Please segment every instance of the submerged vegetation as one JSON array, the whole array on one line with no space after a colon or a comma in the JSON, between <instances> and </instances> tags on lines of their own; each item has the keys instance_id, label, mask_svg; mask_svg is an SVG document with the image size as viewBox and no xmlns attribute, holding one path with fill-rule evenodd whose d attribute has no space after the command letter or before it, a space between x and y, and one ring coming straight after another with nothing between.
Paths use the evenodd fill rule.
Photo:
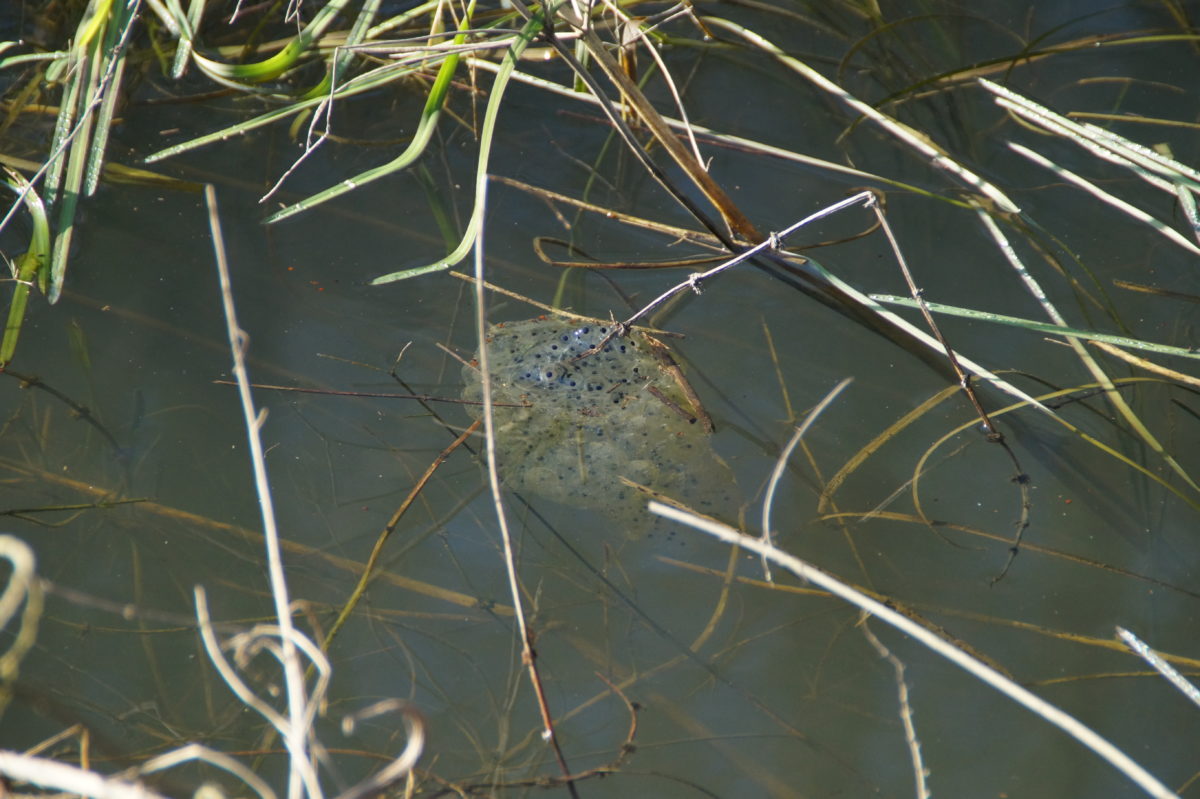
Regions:
<instances>
[{"instance_id":1,"label":"submerged vegetation","mask_svg":"<svg viewBox=\"0 0 1200 799\"><path fill-rule=\"evenodd\" d=\"M9 268L0 371L15 400L0 415L1 510L27 541L0 536L11 570L1 604L0 711L61 726L44 744L2 720L0 768L11 780L89 796L189 794L219 769L225 795L324 797L629 793L627 780L664 779L656 795L806 795L1014 790L929 726L941 676L914 647L888 646L841 599L906 631L1085 743L1152 796L1194 794L1195 768L1167 739L1142 763L1172 790L1120 753L1144 742L1111 715L1170 680L1195 702L1182 671L1200 671L1187 628L1165 624L1172 651L1156 652L1133 634L1146 616L1191 619L1199 595L1188 586L1200 500L1195 270L1200 250L1200 111L1187 80L1200 56L1195 7L1172 0L1119 6L1081 18L948 3L616 2L221 2L217 0L25 0L0 13L0 157L11 192L0 234ZM119 357L90 348L64 308L102 204L125 208L133 186L191 198L207 184L227 193L254 191L261 211L247 239L302 237L343 212L421 232L427 251L387 249L355 287L391 294L429 345L390 372L419 411L400 417L395 440L379 437L369 415L301 457L251 402L244 349L213 191L205 195L263 520L261 531L135 488L140 456L129 444L146 411L123 430L100 408ZM351 462L378 451L407 483L366 553L354 544L361 520L314 545L303 525L376 500ZM128 597L43 558L34 580L33 534L92 536L132 540L113 574L131 575ZM760 552L798 580L737 554L645 550L622 534L683 521ZM52 626L88 642L102 699L28 679L31 663L57 664ZM855 387L818 405L811 375L852 375L889 399L860 419L834 421ZM1136 546L1054 534L1076 491L1094 520L1120 518ZM218 167L235 142L273 152L265 183ZM261 434L271 438L294 524L276 530ZM84 390L44 359L46 330L67 329ZM490 243L501 222L533 239L534 268L516 267ZM946 382L919 398L922 383L870 366L908 352ZM1112 792L1114 781L1065 769L1045 794ZM142 643L143 675L103 666L123 634ZM196 450L181 457L219 493L243 484ZM668 347L634 328L677 323L709 348ZM432 342L485 347L463 372L434 361ZM186 564L228 559L209 574L145 569L143 557ZM1056 697L1119 744L1112 746L1024 688ZM577 321L534 320L490 326L502 317L526 319L525 302ZM337 715L359 743L337 752L326 720ZM781 552L822 553L842 582ZM129 311L123 317L152 339L170 326ZM238 597L222 613L242 625L209 620L220 591ZM414 205L382 190L402 182L425 193ZM353 326L370 301L350 294L359 306L327 327ZM334 423L304 407L296 429ZM188 418L191 397L153 411ZM164 262L161 280L199 294ZM473 343L455 333L475 308ZM75 465L99 447L99 469ZM268 368L298 379L280 355ZM733 269L761 280L737 288ZM427 292L439 308L417 317ZM346 458L339 447L369 430Z\"/></svg>"}]
</instances>

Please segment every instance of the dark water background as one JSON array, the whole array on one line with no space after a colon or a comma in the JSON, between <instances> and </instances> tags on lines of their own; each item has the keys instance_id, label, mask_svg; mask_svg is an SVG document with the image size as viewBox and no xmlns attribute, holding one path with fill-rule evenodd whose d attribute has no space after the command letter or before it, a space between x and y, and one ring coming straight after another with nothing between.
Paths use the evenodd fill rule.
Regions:
<instances>
[{"instance_id":1,"label":"dark water background","mask_svg":"<svg viewBox=\"0 0 1200 799\"><path fill-rule=\"evenodd\" d=\"M774 511L784 548L915 611L1097 729L1187 797L1200 715L1137 659L1099 645L1121 623L1167 653L1195 657L1197 498L1119 424L1099 397L1062 411L1075 424L1182 489L1184 500L1028 409L1000 419L1031 483L1029 542L1072 558L1026 549L997 585L1021 502L1009 461L974 428L940 446L919 483L927 517L999 539L917 523L907 485L923 452L973 414L957 395L940 404L874 455L835 494L836 511L899 513L839 522L817 518L818 487L879 433L947 383L898 347L752 269L737 269L685 300L662 324L687 336L676 347L718 428L713 444L736 472L750 529L757 531L762 487L797 418L844 376L855 381L814 427L784 478ZM0 510L144 497L144 504L0 519L38 552L39 573L56 586L0 730L0 745L22 749L79 721L91 729L94 762L116 769L194 739L251 758L263 729L212 672L193 626L192 586L205 585L217 619L248 624L270 616L257 509L236 393L224 385L230 361L202 202L197 195L108 184L86 205L63 300L53 308L35 299L14 365L92 409L120 450L48 394L0 380ZM580 783L582 796L911 796L912 780L891 670L856 629L857 612L782 575L777 591L763 585L756 559L740 555L726 595L727 548L667 524L631 541L598 514L538 500L511 508L547 693L571 768L580 771L617 760L631 715L598 675L621 684L637 710L636 748L612 777ZM257 382L369 391L410 390L457 397L461 368L435 345L474 351L467 284L443 274L372 288L371 277L440 258L446 246L429 207L443 202L461 223L469 212L476 147L470 129L446 118L421 169L380 181L295 219L264 228L259 198L299 152L280 126L157 164L164 173L217 184L238 308ZM322 737L348 783L403 745L399 726L387 719L343 740L335 719L382 697L409 697L429 720L426 774L500 795L555 793L514 782L555 773L516 647L497 529L477 461L460 450L440 469L384 550L386 573L418 583L381 579L330 650L335 676ZM385 522L451 435L416 402L257 392L269 415L263 433L292 592L320 630L330 625ZM1174 203L1071 145L1019 127L969 83L887 108L1003 188L1095 277L1134 336L1184 347L1197 344L1197 304L1113 288L1114 278L1199 294L1196 258L1006 150L1017 139L1171 222L1182 222ZM1163 3L1061 3L885 4L885 18L903 22L877 35L849 7L788 7L798 18L732 5L711 8L766 34L827 74L858 43L843 85L872 102L920 79L1015 54L1036 35L1058 44L1101 34L1181 31ZM1047 725L876 622L872 627L906 664L915 722L935 796L1132 796L1123 777ZM956 196L957 186L917 157L768 60L742 50L666 48L696 123ZM1166 117L1187 125L1108 124L1143 144L1168 143L1181 162L1199 164L1195 41L1083 48L990 74L1056 109ZM592 163L605 184L589 200L684 226L689 222L625 154L599 156L608 134L589 107L514 85L502 112L491 172L583 197ZM888 216L928 299L1036 319L1040 312L969 211L897 190L888 194ZM531 238L567 235L599 259L659 259L687 253L667 239L587 215L567 231L547 203L493 183L486 232L490 279L547 303L561 275L533 257ZM713 174L762 230L778 229L856 189L859 182L801 165L708 144ZM262 109L254 99L150 106L166 81L151 71L113 131L112 158L125 162ZM1013 369L1030 392L1092 382L1065 345L986 323L941 320L955 347L994 370ZM1200 471L1195 393L1155 381L1125 390L1128 401L1187 470ZM390 142L410 134L424 100L420 85L403 84L339 106L335 131L358 141ZM877 235L814 252L824 265L865 291L906 293L885 241ZM394 156L404 144L327 143L285 187L288 202ZM1073 325L1117 326L1076 298L1067 280L1026 247L1021 254ZM599 277L581 276L565 300L578 313L624 315L629 306ZM682 277L678 271L615 274L623 294L643 301ZM871 222L854 209L798 235L797 244L849 236ZM523 319L538 312L496 296L491 319ZM468 423L461 407L433 405L448 425ZM465 121L477 110L461 91L452 107ZM177 773L167 788L185 794L196 775ZM282 763L276 747L258 766L269 775ZM24 231L9 228L3 246L18 252ZM135 604L131 620L104 603ZM461 604L420 585L458 593Z\"/></svg>"}]
</instances>

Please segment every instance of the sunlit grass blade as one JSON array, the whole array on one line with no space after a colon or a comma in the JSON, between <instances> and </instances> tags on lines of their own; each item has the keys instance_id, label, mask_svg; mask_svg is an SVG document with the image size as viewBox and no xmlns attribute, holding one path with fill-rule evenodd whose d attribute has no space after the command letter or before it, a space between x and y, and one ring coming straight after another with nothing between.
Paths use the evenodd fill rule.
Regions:
<instances>
[{"instance_id":1,"label":"sunlit grass blade","mask_svg":"<svg viewBox=\"0 0 1200 799\"><path fill-rule=\"evenodd\" d=\"M1049 170L1062 179L1078 186L1101 201L1135 220L1148 226L1172 242L1194 254L1200 255L1200 248L1177 231L1148 213L1100 188L1085 178L1057 164L1029 148L1014 142L1009 142L1008 147L1031 161Z\"/></svg>"},{"instance_id":2,"label":"sunlit grass blade","mask_svg":"<svg viewBox=\"0 0 1200 799\"><path fill-rule=\"evenodd\" d=\"M1110 131L1088 123L1078 123L1047 108L1011 90L985 79L980 78L980 85L997 96L997 104L1044 128L1085 148L1102 158L1126 166L1134 166L1162 176L1173 182L1182 180L1193 191L1200 192L1200 171Z\"/></svg>"},{"instance_id":3,"label":"sunlit grass blade","mask_svg":"<svg viewBox=\"0 0 1200 799\"><path fill-rule=\"evenodd\" d=\"M1168 452L1132 409L1097 361L1078 338L1067 336L1066 340L1084 367L1106 390L1105 395L1109 403L1126 421L1147 446L1162 458L1167 465L1195 491L1200 493L1200 488L1178 461ZM1016 251L991 215L981 207L976 209L978 218L1026 288L1056 326L1067 327L1065 319L1052 303L1038 282L1021 260Z\"/></svg>"},{"instance_id":4,"label":"sunlit grass blade","mask_svg":"<svg viewBox=\"0 0 1200 799\"><path fill-rule=\"evenodd\" d=\"M286 207L266 218L265 223L270 224L297 214L342 195L360 186L405 168L414 162L424 151L436 127L461 55L453 51L443 62L431 88L413 139L403 153L389 163L370 169L291 206ZM463 32L471 27L475 4L472 0L459 24L460 32L454 38L455 44L463 44L467 38Z\"/></svg>"},{"instance_id":5,"label":"sunlit grass blade","mask_svg":"<svg viewBox=\"0 0 1200 799\"><path fill-rule=\"evenodd\" d=\"M1167 355L1200 360L1200 353L1192 349L1150 342L1125 336L1103 333L973 309L926 301L924 305L932 312L1020 328L1035 332L1104 342L1131 349L1137 349ZM871 299L892 305L914 308L918 307L918 302L908 297L880 294L869 294Z\"/></svg>"},{"instance_id":6,"label":"sunlit grass blade","mask_svg":"<svg viewBox=\"0 0 1200 799\"><path fill-rule=\"evenodd\" d=\"M75 219L75 213L90 152L90 139L94 118L87 110L88 101L95 96L98 82L96 72L100 55L98 49L77 59L76 80L71 83L66 91L60 121L65 118L69 129L61 142L66 151L59 155L60 148L52 148L53 167L47 177L48 195L56 214L55 235L51 250L49 302L54 303L58 298L65 275ZM51 183L50 178L59 175L61 182ZM76 117L77 109L82 112Z\"/></svg>"},{"instance_id":7,"label":"sunlit grass blade","mask_svg":"<svg viewBox=\"0 0 1200 799\"><path fill-rule=\"evenodd\" d=\"M1200 209L1198 209L1195 195L1182 183L1176 182L1175 186L1177 198L1196 240L1200 243Z\"/></svg>"},{"instance_id":8,"label":"sunlit grass blade","mask_svg":"<svg viewBox=\"0 0 1200 799\"><path fill-rule=\"evenodd\" d=\"M1118 626L1116 629L1119 637L1124 641L1126 645L1140 656L1182 693L1194 704L1200 707L1200 691L1177 670L1172 666L1157 652L1152 649L1134 634L1128 630Z\"/></svg>"},{"instance_id":9,"label":"sunlit grass blade","mask_svg":"<svg viewBox=\"0 0 1200 799\"><path fill-rule=\"evenodd\" d=\"M103 162L103 154L123 67L123 54L136 18L124 5L118 11L110 1L95 5L77 28L76 41L69 58L56 62L46 74L57 73L64 83L58 115L45 166L44 197L56 212L56 235L50 251L50 284L47 291L48 301L53 304L61 294L72 237L76 208L81 192L94 190Z\"/></svg>"},{"instance_id":10,"label":"sunlit grass blade","mask_svg":"<svg viewBox=\"0 0 1200 799\"><path fill-rule=\"evenodd\" d=\"M330 63L325 78L319 86L308 92L308 96L316 97L326 94L332 86L336 85L338 76L349 67L354 55L353 47L364 42L383 0L367 0L363 5L348 33L344 47L338 48Z\"/></svg>"},{"instance_id":11,"label":"sunlit grass blade","mask_svg":"<svg viewBox=\"0 0 1200 799\"><path fill-rule=\"evenodd\" d=\"M126 44L136 19L130 7L118 4L106 29L101 70L104 77L100 90L99 105L96 113L95 132L90 143L88 161L85 170L84 195L93 196L99 182L110 130L120 92L126 61Z\"/></svg>"},{"instance_id":12,"label":"sunlit grass blade","mask_svg":"<svg viewBox=\"0 0 1200 799\"><path fill-rule=\"evenodd\" d=\"M729 20L713 17L702 17L703 23L734 33L770 55L781 63L800 75L826 93L836 98L854 111L868 118L909 147L927 158L936 166L987 197L1005 212L1015 213L1020 209L1006 194L993 184L967 168L931 142L927 136L882 113L872 106L863 102L800 60L788 55L779 47L761 35Z\"/></svg>"},{"instance_id":13,"label":"sunlit grass blade","mask_svg":"<svg viewBox=\"0 0 1200 799\"><path fill-rule=\"evenodd\" d=\"M874 313L936 353L945 354L942 346L932 337L843 280L809 257L808 261L812 268L836 288L846 294L866 309ZM968 372L1004 392L1058 420L1058 414L1015 385L992 372L961 353L957 353L958 361Z\"/></svg>"},{"instance_id":14,"label":"sunlit grass blade","mask_svg":"<svg viewBox=\"0 0 1200 799\"><path fill-rule=\"evenodd\" d=\"M192 0L186 16L182 11L178 0L166 0L173 14L178 21L179 35L178 45L171 71L172 77L178 79L182 76L191 58L194 47L194 32L198 29L202 16L206 0Z\"/></svg>"}]
</instances>

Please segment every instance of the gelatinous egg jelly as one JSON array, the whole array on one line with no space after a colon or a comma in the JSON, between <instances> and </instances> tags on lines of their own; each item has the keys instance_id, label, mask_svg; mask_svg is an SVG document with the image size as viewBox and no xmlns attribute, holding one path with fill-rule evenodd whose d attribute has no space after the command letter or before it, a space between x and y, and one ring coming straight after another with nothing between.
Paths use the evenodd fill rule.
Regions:
<instances>
[{"instance_id":1,"label":"gelatinous egg jelly","mask_svg":"<svg viewBox=\"0 0 1200 799\"><path fill-rule=\"evenodd\" d=\"M606 339L611 329L607 324L558 318L542 318L494 325L489 329L488 350L494 403L529 403L529 407L495 407L496 435L501 477L509 489L600 511L635 534L644 530L650 521L644 496L618 479L622 476L688 504L700 512L729 517L736 511L733 475L711 448L708 431L686 411L690 406L672 375L662 369L650 343L638 332L610 339L599 352L580 357ZM481 398L481 382L477 367L464 367L464 399L477 401ZM468 406L477 417L482 414L478 406Z\"/></svg>"}]
</instances>

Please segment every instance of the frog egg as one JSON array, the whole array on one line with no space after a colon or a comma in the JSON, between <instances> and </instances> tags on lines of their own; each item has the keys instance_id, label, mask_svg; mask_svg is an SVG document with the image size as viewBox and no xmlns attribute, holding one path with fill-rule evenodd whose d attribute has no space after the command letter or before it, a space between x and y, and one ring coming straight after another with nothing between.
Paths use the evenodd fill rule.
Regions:
<instances>
[{"instance_id":1,"label":"frog egg","mask_svg":"<svg viewBox=\"0 0 1200 799\"><path fill-rule=\"evenodd\" d=\"M494 327L489 338L489 360L495 401L532 404L530 408L496 407L497 441L503 479L510 488L567 504L595 509L627 529L643 529L647 523L644 496L620 482L621 476L701 507L719 513L712 500L732 513L733 483L731 474L713 453L702 427L691 425L647 389L650 385L682 406L685 402L648 348L640 346L638 334L610 340L601 351L576 359L608 336L611 326L556 319L533 319ZM477 400L481 393L478 370L468 367L463 369L464 398ZM467 410L478 416L478 406Z\"/></svg>"},{"instance_id":2,"label":"frog egg","mask_svg":"<svg viewBox=\"0 0 1200 799\"><path fill-rule=\"evenodd\" d=\"M649 485L655 481L655 475L657 471L655 464L648 460L640 459L627 462L621 469L621 474L631 481L645 485Z\"/></svg>"}]
</instances>

